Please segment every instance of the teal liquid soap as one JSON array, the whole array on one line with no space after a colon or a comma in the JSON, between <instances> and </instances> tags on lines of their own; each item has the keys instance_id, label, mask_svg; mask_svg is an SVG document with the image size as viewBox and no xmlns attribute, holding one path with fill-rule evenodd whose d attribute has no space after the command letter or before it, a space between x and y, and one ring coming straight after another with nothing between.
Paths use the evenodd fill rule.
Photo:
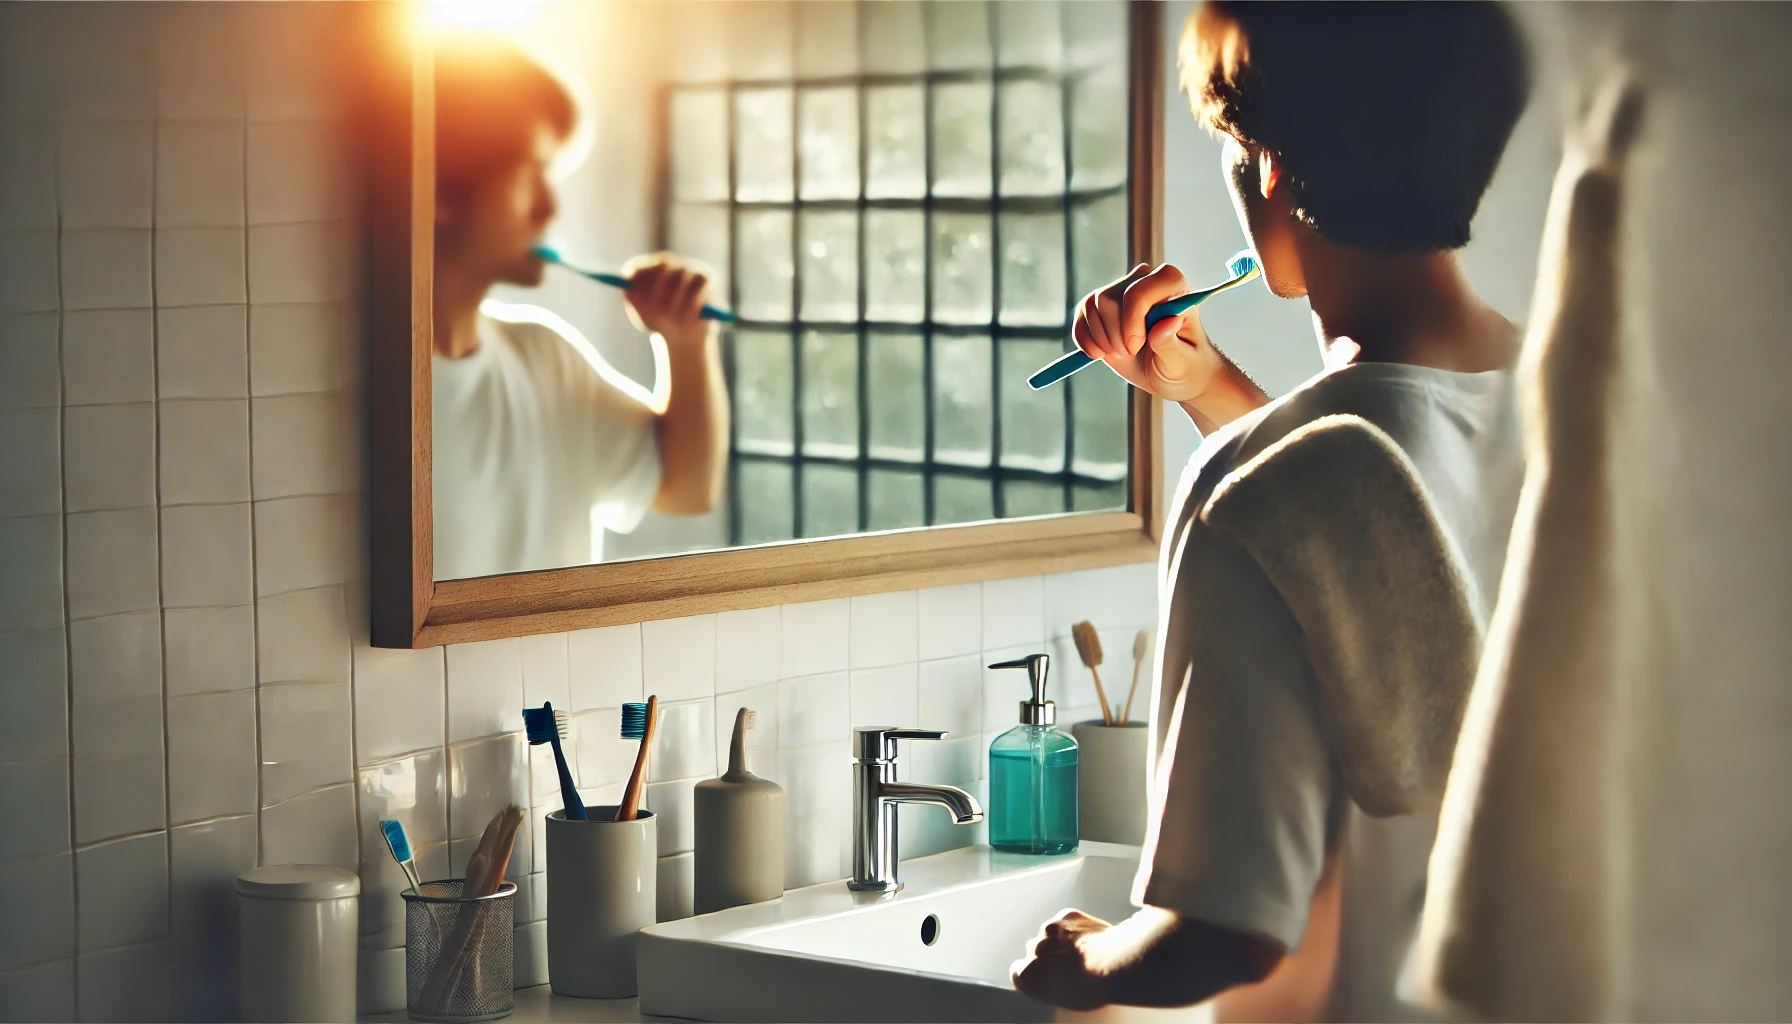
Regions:
<instances>
[{"instance_id":1,"label":"teal liquid soap","mask_svg":"<svg viewBox=\"0 0 1792 1024\"><path fill-rule=\"evenodd\" d=\"M997 850L1041 855L1069 853L1078 847L1078 748L1073 737L1048 725L1020 725L999 737L991 746L988 823L989 846Z\"/></svg>"}]
</instances>

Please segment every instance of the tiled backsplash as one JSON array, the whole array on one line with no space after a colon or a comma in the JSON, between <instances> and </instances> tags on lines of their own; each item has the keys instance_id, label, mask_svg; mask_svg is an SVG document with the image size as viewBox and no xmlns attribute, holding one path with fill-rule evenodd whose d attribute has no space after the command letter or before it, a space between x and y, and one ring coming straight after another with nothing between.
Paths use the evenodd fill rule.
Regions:
<instances>
[{"instance_id":1,"label":"tiled backsplash","mask_svg":"<svg viewBox=\"0 0 1792 1024\"><path fill-rule=\"evenodd\" d=\"M663 913L689 912L692 784L716 771L737 708L759 711L751 764L790 790L788 885L840 878L849 852L848 728L854 724L912 724L952 730L952 739L904 751L905 776L979 788L988 740L1014 722L1021 680L982 665L1049 645L1064 721L1092 713L1093 689L1066 639L1070 622L1091 617L1103 630L1111 685L1125 686L1133 633L1155 618L1151 567L1137 566L763 609L411 652L367 647L361 528L357 313L343 269L353 230L346 220L325 59L356 4L0 4L0 590L0 1019L221 1019L235 1010L234 875L259 863L319 862L362 872L362 1004L389 1009L403 1005L401 882L373 828L381 816L405 820L426 878L457 871L489 815L510 800L529 806L536 827L518 840L518 983L545 981L542 815L560 802L550 758L522 741L519 708L548 699L572 712L575 769L587 801L613 800L630 767L629 745L618 740L619 705L655 692L666 703L647 801L662 816L660 886ZM928 808L902 808L907 855L981 839Z\"/></svg>"}]
</instances>

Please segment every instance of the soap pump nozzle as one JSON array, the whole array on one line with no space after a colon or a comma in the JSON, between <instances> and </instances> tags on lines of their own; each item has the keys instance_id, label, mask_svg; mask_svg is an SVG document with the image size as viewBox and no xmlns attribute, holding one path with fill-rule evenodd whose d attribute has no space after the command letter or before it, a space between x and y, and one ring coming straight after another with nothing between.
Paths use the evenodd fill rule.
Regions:
<instances>
[{"instance_id":1,"label":"soap pump nozzle","mask_svg":"<svg viewBox=\"0 0 1792 1024\"><path fill-rule=\"evenodd\" d=\"M755 728L757 724L757 712L744 707L738 710L734 725L727 769L720 778L730 782L760 781L759 777L747 770L745 752L745 734L747 730Z\"/></svg>"},{"instance_id":2,"label":"soap pump nozzle","mask_svg":"<svg viewBox=\"0 0 1792 1024\"><path fill-rule=\"evenodd\" d=\"M1045 654L1033 654L1017 659L990 665L990 669L1027 669L1031 689L1031 698L1019 703L1019 722L1028 725L1052 725L1055 721L1055 703L1045 700L1045 691L1050 658Z\"/></svg>"}]
</instances>

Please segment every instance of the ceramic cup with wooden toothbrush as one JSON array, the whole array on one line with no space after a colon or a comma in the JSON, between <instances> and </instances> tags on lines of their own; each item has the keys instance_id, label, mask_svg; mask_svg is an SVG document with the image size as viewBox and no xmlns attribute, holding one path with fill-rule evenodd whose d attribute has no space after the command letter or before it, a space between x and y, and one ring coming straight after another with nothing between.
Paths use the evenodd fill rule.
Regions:
<instances>
[{"instance_id":1,"label":"ceramic cup with wooden toothbrush","mask_svg":"<svg viewBox=\"0 0 1792 1024\"><path fill-rule=\"evenodd\" d=\"M1079 750L1078 790L1079 838L1090 841L1140 845L1144 840L1149 803L1149 730L1146 722L1131 718L1140 679L1150 662L1149 633L1139 630L1134 640L1132 679L1124 701L1110 704L1099 682L1098 668L1102 659L1101 646L1090 623L1080 623L1072 629L1079 655L1095 676L1104 714L1103 718L1074 724L1071 729Z\"/></svg>"},{"instance_id":2,"label":"ceramic cup with wooden toothbrush","mask_svg":"<svg viewBox=\"0 0 1792 1024\"><path fill-rule=\"evenodd\" d=\"M588 998L623 998L636 996L636 932L656 921L657 889L657 819L640 806L647 778L648 757L657 724L657 697L626 706L622 709L621 738L641 741L633 770L618 805L586 807L587 820L568 820L563 809L549 813L546 820L547 864L547 919L550 986L556 994Z\"/></svg>"}]
</instances>

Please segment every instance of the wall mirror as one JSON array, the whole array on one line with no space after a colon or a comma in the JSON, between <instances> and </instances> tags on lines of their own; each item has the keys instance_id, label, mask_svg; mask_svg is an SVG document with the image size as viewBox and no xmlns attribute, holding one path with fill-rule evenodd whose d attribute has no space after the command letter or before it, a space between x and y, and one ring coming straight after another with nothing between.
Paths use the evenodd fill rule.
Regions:
<instances>
[{"instance_id":1,"label":"wall mirror","mask_svg":"<svg viewBox=\"0 0 1792 1024\"><path fill-rule=\"evenodd\" d=\"M1074 299L1158 252L1161 80L1159 4L1100 0L968 3L961 0L568 0L526 4L441 4L397 33L388 72L368 93L371 353L369 370L374 642L419 646L1152 558L1160 468L1151 402L1099 365L1047 390L1031 391L1025 378L1065 351Z\"/></svg>"}]
</instances>

